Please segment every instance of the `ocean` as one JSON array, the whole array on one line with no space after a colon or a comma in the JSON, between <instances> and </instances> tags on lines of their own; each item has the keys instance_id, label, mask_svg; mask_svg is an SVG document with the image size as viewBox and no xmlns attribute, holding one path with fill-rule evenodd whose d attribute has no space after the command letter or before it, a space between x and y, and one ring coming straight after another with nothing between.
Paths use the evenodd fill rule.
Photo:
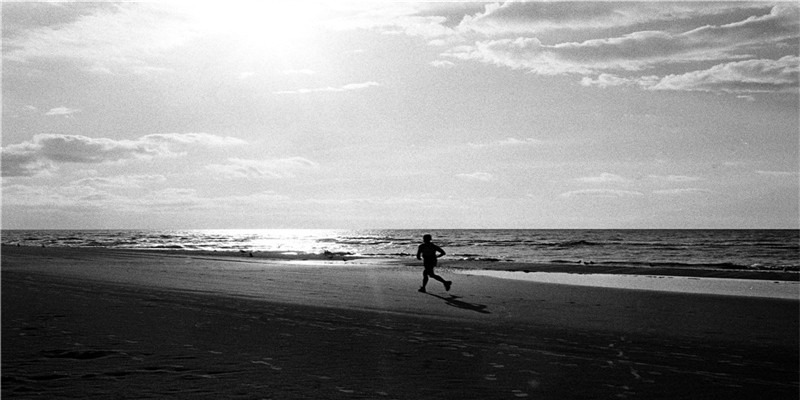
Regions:
<instances>
[{"instance_id":1,"label":"ocean","mask_svg":"<svg viewBox=\"0 0 800 400\"><path fill-rule=\"evenodd\" d=\"M96 247L147 250L215 251L240 252L267 252L300 257L313 254L327 254L404 259L413 257L424 233L432 234L435 242L447 251L447 259L465 262L529 263L556 264L580 263L586 265L625 267L662 267L800 271L800 230L522 230L518 229L392 230L300 230L267 229L259 230L0 230L3 245L75 247Z\"/></svg>"}]
</instances>

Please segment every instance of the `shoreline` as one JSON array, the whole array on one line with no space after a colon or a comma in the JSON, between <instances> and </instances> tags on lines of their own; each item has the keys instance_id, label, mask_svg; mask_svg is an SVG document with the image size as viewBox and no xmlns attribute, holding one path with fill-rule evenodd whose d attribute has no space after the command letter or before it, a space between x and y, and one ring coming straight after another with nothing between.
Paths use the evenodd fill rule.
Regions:
<instances>
[{"instance_id":1,"label":"shoreline","mask_svg":"<svg viewBox=\"0 0 800 400\"><path fill-rule=\"evenodd\" d=\"M785 271L774 269L736 269L703 267L667 266L663 265L645 266L638 265L624 266L576 262L563 262L537 263L508 261L482 260L443 258L440 263L442 267L468 271L477 270L534 273L532 272L590 275L597 274L612 275L652 276L737 279L774 281L800 282L800 271ZM420 263L411 256L405 257L367 256L329 252L318 254L271 251L220 250L135 249L96 247L47 247L47 249L70 249L80 251L106 251L136 254L163 255L195 257L216 257L235 260L245 259L290 262L303 262L326 261L353 264L363 263L400 265L412 267ZM36 252L43 247L27 246L15 246L3 244L0 248L25 252L30 251Z\"/></svg>"}]
</instances>

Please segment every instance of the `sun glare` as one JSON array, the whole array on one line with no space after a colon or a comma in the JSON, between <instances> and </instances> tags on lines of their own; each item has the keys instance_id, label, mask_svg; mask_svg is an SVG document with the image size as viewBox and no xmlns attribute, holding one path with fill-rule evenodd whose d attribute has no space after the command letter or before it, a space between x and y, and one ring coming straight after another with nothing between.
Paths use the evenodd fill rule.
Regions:
<instances>
[{"instance_id":1,"label":"sun glare","mask_svg":"<svg viewBox=\"0 0 800 400\"><path fill-rule=\"evenodd\" d=\"M255 50L260 49L272 51L288 51L299 46L307 46L319 27L321 4L305 1L257 2L224 2L212 1L186 3L189 16L200 30L232 36L239 45Z\"/></svg>"}]
</instances>

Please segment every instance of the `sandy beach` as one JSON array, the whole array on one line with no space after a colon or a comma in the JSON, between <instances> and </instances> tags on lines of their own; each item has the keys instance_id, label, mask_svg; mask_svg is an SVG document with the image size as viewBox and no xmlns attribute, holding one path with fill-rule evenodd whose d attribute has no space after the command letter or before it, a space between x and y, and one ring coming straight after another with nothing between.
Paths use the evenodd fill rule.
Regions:
<instances>
[{"instance_id":1,"label":"sandy beach","mask_svg":"<svg viewBox=\"0 0 800 400\"><path fill-rule=\"evenodd\" d=\"M109 398L424 399L598 398L795 399L800 395L798 376L800 357L800 301L790 296L747 296L628 289L501 279L443 267L438 272L455 283L449 293L433 280L426 295L418 292L422 268L379 260L279 260L231 255L156 253L116 250L19 247L2 247L2 396L10 398Z\"/></svg>"}]
</instances>

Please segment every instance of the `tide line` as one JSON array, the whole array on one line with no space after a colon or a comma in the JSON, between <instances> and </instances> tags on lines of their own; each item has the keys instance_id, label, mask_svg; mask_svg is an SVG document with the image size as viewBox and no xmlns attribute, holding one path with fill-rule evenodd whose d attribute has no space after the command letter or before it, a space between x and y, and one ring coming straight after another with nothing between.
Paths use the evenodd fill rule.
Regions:
<instances>
[{"instance_id":1,"label":"tide line","mask_svg":"<svg viewBox=\"0 0 800 400\"><path fill-rule=\"evenodd\" d=\"M640 275L600 274L582 274L547 272L533 272L478 270L456 271L463 274L546 283L598 287L688 293L772 298L800 300L800 282L751 280L745 279L667 276Z\"/></svg>"}]
</instances>

